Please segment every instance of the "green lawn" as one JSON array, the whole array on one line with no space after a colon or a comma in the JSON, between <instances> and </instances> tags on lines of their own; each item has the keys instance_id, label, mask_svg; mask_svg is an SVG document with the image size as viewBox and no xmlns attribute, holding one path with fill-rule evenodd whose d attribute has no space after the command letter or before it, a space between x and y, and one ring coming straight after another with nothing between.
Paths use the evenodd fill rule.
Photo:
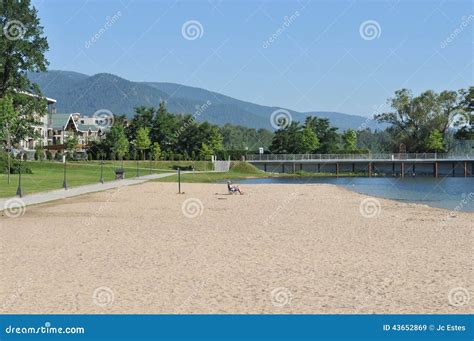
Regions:
<instances>
[{"instance_id":1,"label":"green lawn","mask_svg":"<svg viewBox=\"0 0 474 341\"><path fill-rule=\"evenodd\" d=\"M276 176L259 170L255 167L250 164L243 162L233 162L230 171L226 173L187 173L181 175L181 181L188 183L212 183L228 179L233 179L235 180L249 178L256 178ZM154 180L160 182L177 182L177 175L167 177Z\"/></svg>"},{"instance_id":2,"label":"green lawn","mask_svg":"<svg viewBox=\"0 0 474 341\"><path fill-rule=\"evenodd\" d=\"M32 170L33 174L22 174L22 184L24 195L28 194L57 189L61 189L63 184L64 166L62 163L50 161L29 161L24 163ZM73 187L88 184L98 183L100 178L100 164L97 162L68 162L67 167L67 179L69 187ZM10 184L7 183L7 174L0 174L0 197L10 197L16 195L16 191L18 186L18 174L10 174ZM103 172L104 181L110 181L115 179L114 169L120 168L121 162L114 162L108 161L104 163ZM125 178L135 177L137 173L136 168L136 162L124 162ZM139 162L139 175L143 175L150 174L150 162ZM172 168L174 164L160 165L164 170L159 170L153 169L152 173L158 173L173 172Z\"/></svg>"}]
</instances>

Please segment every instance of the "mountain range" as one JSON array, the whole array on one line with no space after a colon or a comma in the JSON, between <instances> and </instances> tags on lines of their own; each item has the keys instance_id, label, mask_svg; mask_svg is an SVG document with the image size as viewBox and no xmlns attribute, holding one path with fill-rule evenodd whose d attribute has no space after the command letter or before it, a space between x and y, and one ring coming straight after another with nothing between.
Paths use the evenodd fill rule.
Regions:
<instances>
[{"instance_id":1,"label":"mountain range","mask_svg":"<svg viewBox=\"0 0 474 341\"><path fill-rule=\"evenodd\" d=\"M166 101L167 108L171 113L195 114L199 108L204 105L205 109L200 111L196 118L199 122L205 120L218 125L227 123L254 128L263 128L272 129L270 118L273 112L280 109L287 110L291 115L292 120L303 122L308 115L328 118L332 124L342 130L350 128L357 129L361 127L383 128L383 126L365 117L336 112L315 111L311 112L299 112L284 108L260 105L240 100L208 90L173 83L159 82L133 82L112 74L102 73L91 76L76 72L52 70L45 73L32 73L28 75L31 80L39 85L44 95L57 100L57 111L61 113L69 113L78 112L86 116L92 116L97 110L106 109L116 114L124 114L129 117L133 116L135 108L139 106L153 106L157 107L162 100Z\"/></svg>"}]
</instances>

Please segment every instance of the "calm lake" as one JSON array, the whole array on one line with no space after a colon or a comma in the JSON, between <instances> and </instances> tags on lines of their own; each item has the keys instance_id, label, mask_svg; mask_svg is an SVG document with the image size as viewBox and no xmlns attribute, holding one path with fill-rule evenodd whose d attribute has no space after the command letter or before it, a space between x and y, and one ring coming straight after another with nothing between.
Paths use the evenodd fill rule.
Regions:
<instances>
[{"instance_id":1,"label":"calm lake","mask_svg":"<svg viewBox=\"0 0 474 341\"><path fill-rule=\"evenodd\" d=\"M307 178L267 178L240 180L239 184L245 185L256 184L301 184L322 183L339 185L356 192L379 197L407 202L425 204L431 206L453 210L458 206L462 207L462 211L469 211L474 212L474 178L449 177L441 178L431 178L427 177L411 178L394 178L390 177L380 178L352 177L311 177Z\"/></svg>"}]
</instances>

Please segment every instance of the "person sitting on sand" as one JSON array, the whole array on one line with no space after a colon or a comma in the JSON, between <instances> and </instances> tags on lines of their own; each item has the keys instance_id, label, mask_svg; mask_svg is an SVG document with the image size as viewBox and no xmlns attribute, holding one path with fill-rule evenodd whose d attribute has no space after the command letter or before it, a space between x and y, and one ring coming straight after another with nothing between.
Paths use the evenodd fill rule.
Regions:
<instances>
[{"instance_id":1,"label":"person sitting on sand","mask_svg":"<svg viewBox=\"0 0 474 341\"><path fill-rule=\"evenodd\" d=\"M227 183L228 189L230 194L231 192L232 194L236 192L240 193L242 196L243 192L240 190L239 186L235 185L234 186L230 180L228 180Z\"/></svg>"}]
</instances>

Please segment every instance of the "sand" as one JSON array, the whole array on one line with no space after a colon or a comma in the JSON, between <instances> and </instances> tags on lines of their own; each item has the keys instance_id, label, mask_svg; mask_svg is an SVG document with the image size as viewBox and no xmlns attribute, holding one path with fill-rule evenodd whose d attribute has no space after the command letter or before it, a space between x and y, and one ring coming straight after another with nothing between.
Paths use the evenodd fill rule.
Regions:
<instances>
[{"instance_id":1,"label":"sand","mask_svg":"<svg viewBox=\"0 0 474 341\"><path fill-rule=\"evenodd\" d=\"M214 184L183 184L184 194L178 196L176 184L148 183L69 199L59 202L28 207L22 216L15 218L0 216L1 249L0 312L5 313L267 313L307 313L311 314L356 313L473 313L473 213L457 212L369 197L331 185L244 185L245 195L227 195L225 186Z\"/></svg>"}]
</instances>

